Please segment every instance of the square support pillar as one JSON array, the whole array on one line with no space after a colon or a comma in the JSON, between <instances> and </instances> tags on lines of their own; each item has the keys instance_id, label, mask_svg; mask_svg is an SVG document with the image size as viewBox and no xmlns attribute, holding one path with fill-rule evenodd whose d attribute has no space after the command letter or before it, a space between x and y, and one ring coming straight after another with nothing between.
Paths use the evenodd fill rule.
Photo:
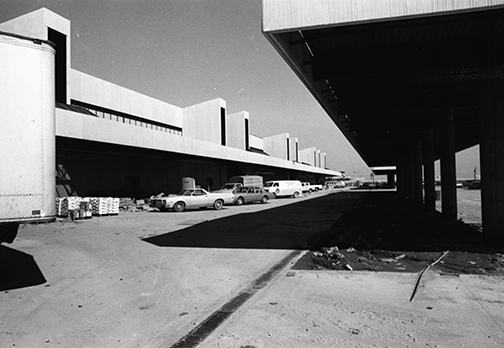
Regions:
<instances>
[{"instance_id":1,"label":"square support pillar","mask_svg":"<svg viewBox=\"0 0 504 348\"><path fill-rule=\"evenodd\" d=\"M456 181L456 168L455 145L453 110L442 110L441 113L441 162L441 193L442 213L445 218L452 220L457 220L457 204Z\"/></svg>"},{"instance_id":2,"label":"square support pillar","mask_svg":"<svg viewBox=\"0 0 504 348\"><path fill-rule=\"evenodd\" d=\"M395 174L394 172L391 172L387 173L387 187L390 188L394 188L395 186Z\"/></svg>"},{"instance_id":3,"label":"square support pillar","mask_svg":"<svg viewBox=\"0 0 504 348\"><path fill-rule=\"evenodd\" d=\"M480 68L478 72L479 92L479 105L478 112L480 120L480 134L481 138L480 151L481 181L482 219L483 233L492 236L504 237L504 94L503 75L502 66L492 67Z\"/></svg>"},{"instance_id":4,"label":"square support pillar","mask_svg":"<svg viewBox=\"0 0 504 348\"><path fill-rule=\"evenodd\" d=\"M415 155L414 157L415 152L412 148L409 152L408 150L407 159L407 169L408 175L407 173L408 183L408 193L407 198L411 200L415 200Z\"/></svg>"},{"instance_id":5,"label":"square support pillar","mask_svg":"<svg viewBox=\"0 0 504 348\"><path fill-rule=\"evenodd\" d=\"M419 203L423 203L423 198L422 175L422 150L421 143L419 142L415 144L413 151L413 167L414 189L414 197L415 201Z\"/></svg>"},{"instance_id":6,"label":"square support pillar","mask_svg":"<svg viewBox=\"0 0 504 348\"><path fill-rule=\"evenodd\" d=\"M424 204L427 209L432 210L436 210L435 175L434 157L433 150L434 152L433 129L428 129L423 132L422 152L423 168L424 192Z\"/></svg>"},{"instance_id":7,"label":"square support pillar","mask_svg":"<svg viewBox=\"0 0 504 348\"><path fill-rule=\"evenodd\" d=\"M396 164L397 172L397 180L396 178L397 192L398 192L400 196L405 197L406 195L406 176L405 161L406 160L402 159Z\"/></svg>"}]
</instances>

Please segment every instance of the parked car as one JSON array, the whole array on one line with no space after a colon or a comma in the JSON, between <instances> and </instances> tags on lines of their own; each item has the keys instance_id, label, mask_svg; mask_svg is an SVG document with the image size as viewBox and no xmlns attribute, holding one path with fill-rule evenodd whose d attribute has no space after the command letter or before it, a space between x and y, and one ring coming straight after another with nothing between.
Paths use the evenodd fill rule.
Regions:
<instances>
[{"instance_id":1,"label":"parked car","mask_svg":"<svg viewBox=\"0 0 504 348\"><path fill-rule=\"evenodd\" d=\"M308 192L312 192L311 188L309 187L311 186L309 182L302 182L302 192L304 193Z\"/></svg>"},{"instance_id":2,"label":"parked car","mask_svg":"<svg viewBox=\"0 0 504 348\"><path fill-rule=\"evenodd\" d=\"M233 193L233 202L237 205L241 205L245 203L259 202L263 203L267 203L269 199L275 198L275 194L264 191L261 187L247 186L237 188Z\"/></svg>"},{"instance_id":3,"label":"parked car","mask_svg":"<svg viewBox=\"0 0 504 348\"><path fill-rule=\"evenodd\" d=\"M187 209L210 208L212 207L217 210L220 210L224 204L231 204L233 199L233 193L212 193L200 188L194 188L192 189L185 189L177 195L174 195L158 197L153 198L155 207L161 210L168 210L172 209L178 213Z\"/></svg>"},{"instance_id":4,"label":"parked car","mask_svg":"<svg viewBox=\"0 0 504 348\"><path fill-rule=\"evenodd\" d=\"M243 184L239 183L226 183L218 190L214 192L233 192L235 189L243 186Z\"/></svg>"},{"instance_id":5,"label":"parked car","mask_svg":"<svg viewBox=\"0 0 504 348\"><path fill-rule=\"evenodd\" d=\"M322 185L318 184L312 184L309 182L302 182L302 191L305 192L309 192L309 193L321 190L323 189Z\"/></svg>"}]
</instances>

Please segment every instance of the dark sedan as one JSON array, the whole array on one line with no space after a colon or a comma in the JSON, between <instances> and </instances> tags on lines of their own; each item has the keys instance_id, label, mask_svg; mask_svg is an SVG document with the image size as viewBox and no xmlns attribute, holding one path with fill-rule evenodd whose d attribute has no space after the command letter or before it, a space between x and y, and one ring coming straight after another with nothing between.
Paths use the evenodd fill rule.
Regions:
<instances>
[{"instance_id":1,"label":"dark sedan","mask_svg":"<svg viewBox=\"0 0 504 348\"><path fill-rule=\"evenodd\" d=\"M254 202L267 203L269 199L275 198L275 194L264 191L261 187L246 186L237 188L233 192L233 202L237 205L241 205L245 203L250 203Z\"/></svg>"}]
</instances>

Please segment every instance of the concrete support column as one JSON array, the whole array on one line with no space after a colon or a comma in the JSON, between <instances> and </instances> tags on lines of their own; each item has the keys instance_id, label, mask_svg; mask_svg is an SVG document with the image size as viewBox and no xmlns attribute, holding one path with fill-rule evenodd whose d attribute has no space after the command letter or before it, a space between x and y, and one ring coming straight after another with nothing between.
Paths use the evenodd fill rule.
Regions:
<instances>
[{"instance_id":1,"label":"concrete support column","mask_svg":"<svg viewBox=\"0 0 504 348\"><path fill-rule=\"evenodd\" d=\"M419 142L414 146L413 153L413 170L414 188L413 186L414 194L414 200L419 203L423 203L423 197L422 174L422 150L421 143Z\"/></svg>"},{"instance_id":2,"label":"concrete support column","mask_svg":"<svg viewBox=\"0 0 504 348\"><path fill-rule=\"evenodd\" d=\"M442 214L448 219L457 220L457 204L456 181L456 170L455 147L454 122L452 110L443 110L441 116L441 192Z\"/></svg>"},{"instance_id":3,"label":"concrete support column","mask_svg":"<svg viewBox=\"0 0 504 348\"><path fill-rule=\"evenodd\" d=\"M436 206L435 179L434 153L433 130L429 129L424 131L423 137L422 148L423 169L424 191L424 203L426 208L430 210L435 210Z\"/></svg>"},{"instance_id":4,"label":"concrete support column","mask_svg":"<svg viewBox=\"0 0 504 348\"><path fill-rule=\"evenodd\" d=\"M408 191L407 198L411 200L415 200L415 166L414 151L413 149L408 152L407 159L407 165Z\"/></svg>"},{"instance_id":5,"label":"concrete support column","mask_svg":"<svg viewBox=\"0 0 504 348\"><path fill-rule=\"evenodd\" d=\"M479 87L479 105L480 131L481 138L480 149L481 183L482 217L483 233L493 236L504 237L504 84L502 67L493 67L482 68L478 71Z\"/></svg>"},{"instance_id":6,"label":"concrete support column","mask_svg":"<svg viewBox=\"0 0 504 348\"><path fill-rule=\"evenodd\" d=\"M398 189L402 198L407 199L411 196L410 184L410 180L409 161L409 156L404 155L400 162L398 166L398 172L397 177Z\"/></svg>"},{"instance_id":7,"label":"concrete support column","mask_svg":"<svg viewBox=\"0 0 504 348\"><path fill-rule=\"evenodd\" d=\"M405 164L403 159L396 163L396 170L397 176L396 180L397 184L397 191L400 196L404 197L406 196L405 177Z\"/></svg>"},{"instance_id":8,"label":"concrete support column","mask_svg":"<svg viewBox=\"0 0 504 348\"><path fill-rule=\"evenodd\" d=\"M387 187L392 188L396 187L395 186L395 176L394 172L388 172L387 175Z\"/></svg>"}]
</instances>

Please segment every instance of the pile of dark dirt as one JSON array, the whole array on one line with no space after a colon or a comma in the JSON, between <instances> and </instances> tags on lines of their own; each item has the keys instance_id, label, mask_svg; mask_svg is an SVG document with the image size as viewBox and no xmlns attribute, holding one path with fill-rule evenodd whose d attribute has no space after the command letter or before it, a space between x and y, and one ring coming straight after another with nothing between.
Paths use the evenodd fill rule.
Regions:
<instances>
[{"instance_id":1,"label":"pile of dark dirt","mask_svg":"<svg viewBox=\"0 0 504 348\"><path fill-rule=\"evenodd\" d=\"M486 236L478 229L461 221L447 221L439 212L426 210L424 206L402 199L394 192L369 192L333 226L293 268L314 270L319 269L380 271L395 272L419 272L430 265L439 271L450 274L481 274L504 275L504 242Z\"/></svg>"}]
</instances>

